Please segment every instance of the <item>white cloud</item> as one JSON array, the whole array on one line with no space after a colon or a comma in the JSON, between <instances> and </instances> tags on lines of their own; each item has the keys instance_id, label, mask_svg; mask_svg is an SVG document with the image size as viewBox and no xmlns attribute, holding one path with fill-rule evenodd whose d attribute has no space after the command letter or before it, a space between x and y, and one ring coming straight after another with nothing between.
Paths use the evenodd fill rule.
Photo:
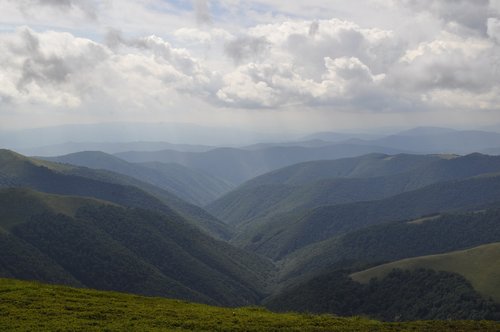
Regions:
<instances>
[{"instance_id":1,"label":"white cloud","mask_svg":"<svg viewBox=\"0 0 500 332\"><path fill-rule=\"evenodd\" d=\"M489 18L487 24L487 32L488 36L494 40L499 44L500 44L500 19L494 18Z\"/></svg>"},{"instance_id":2,"label":"white cloud","mask_svg":"<svg viewBox=\"0 0 500 332\"><path fill-rule=\"evenodd\" d=\"M325 0L293 1L261 0L257 1L223 0L175 2L159 0L113 0L84 2L71 0L0 0L0 108L14 114L16 109L36 109L43 113L58 112L61 116L76 111L99 118L98 112L118 114L154 114L156 119L197 108L229 117L230 112L250 114L260 108L262 112L285 111L304 109L308 112L344 112L368 114L399 114L452 111L489 110L490 118L499 110L498 95L500 88L500 0L431 0L403 0L329 1Z\"/></svg>"},{"instance_id":3,"label":"white cloud","mask_svg":"<svg viewBox=\"0 0 500 332\"><path fill-rule=\"evenodd\" d=\"M191 56L187 50L174 48L167 42L155 36L133 39L120 39L119 35L115 35L118 41L113 50L105 46L84 38L77 38L68 33L52 32L38 33L28 28L20 28L14 33L1 35L0 40L1 60L4 65L0 69L0 77L2 81L0 92L4 99L16 104L37 103L59 107L74 108L98 98L141 104L141 100L163 98L170 93L184 93L203 98L210 95L211 83L218 78Z\"/></svg>"}]
</instances>

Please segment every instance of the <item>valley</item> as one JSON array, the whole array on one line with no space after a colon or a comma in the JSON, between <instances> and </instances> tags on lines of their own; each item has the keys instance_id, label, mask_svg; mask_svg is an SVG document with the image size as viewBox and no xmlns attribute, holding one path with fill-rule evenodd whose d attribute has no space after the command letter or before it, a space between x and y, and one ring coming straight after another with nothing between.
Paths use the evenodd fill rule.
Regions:
<instances>
[{"instance_id":1,"label":"valley","mask_svg":"<svg viewBox=\"0 0 500 332\"><path fill-rule=\"evenodd\" d=\"M308 160L280 168L274 163L270 171L238 185L204 171L202 163L194 167L165 160L163 151L151 160L123 160L123 156L94 151L80 152L54 157L27 157L9 150L0 150L0 277L39 281L46 283L179 299L212 305L235 307L261 305L275 311L300 311L348 316L359 315L385 321L500 319L497 289L500 234L500 157L476 153L466 155L448 154L385 154L377 151L346 158L342 152L331 160ZM271 144L252 147L252 153L276 148ZM422 309L437 302L450 304L429 311ZM227 159L213 160L214 167L221 169ZM290 151L292 158L303 158ZM302 147L315 152L317 147Z\"/></svg>"}]
</instances>

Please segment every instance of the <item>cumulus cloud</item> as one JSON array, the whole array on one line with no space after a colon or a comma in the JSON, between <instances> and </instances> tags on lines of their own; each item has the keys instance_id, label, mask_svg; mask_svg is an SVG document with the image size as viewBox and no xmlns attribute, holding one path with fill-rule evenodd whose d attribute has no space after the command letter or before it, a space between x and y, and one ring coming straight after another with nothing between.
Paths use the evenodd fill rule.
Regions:
<instances>
[{"instance_id":1,"label":"cumulus cloud","mask_svg":"<svg viewBox=\"0 0 500 332\"><path fill-rule=\"evenodd\" d=\"M429 91L435 89L462 90L467 91L483 91L490 90L498 81L496 71L500 64L500 49L487 39L469 37L465 38L447 33L443 33L440 38L429 42L421 43L416 49L408 50L400 62L391 69L391 76L395 87L404 88L414 91Z\"/></svg>"},{"instance_id":2,"label":"cumulus cloud","mask_svg":"<svg viewBox=\"0 0 500 332\"><path fill-rule=\"evenodd\" d=\"M317 21L313 21L310 26L309 29L309 35L310 37L314 37L318 31L319 29L319 22Z\"/></svg>"},{"instance_id":3,"label":"cumulus cloud","mask_svg":"<svg viewBox=\"0 0 500 332\"><path fill-rule=\"evenodd\" d=\"M216 93L220 100L229 105L241 107L257 107L278 108L296 104L311 106L333 103L338 104L347 103L354 104L356 98L369 91L374 94L385 77L383 73L390 61L383 60L389 57L398 58L382 46L394 44L391 32L375 29L364 29L350 22L333 19L320 21L289 21L282 23L257 26L250 30L247 37L238 39L231 45L233 53L226 51L240 66L224 77L224 86ZM265 52L265 56L256 56Z\"/></svg>"},{"instance_id":4,"label":"cumulus cloud","mask_svg":"<svg viewBox=\"0 0 500 332\"><path fill-rule=\"evenodd\" d=\"M240 63L245 60L255 60L259 57L265 54L266 50L269 48L270 44L264 36L253 37L251 36L244 36L235 39L225 44L224 48L225 54L233 60L236 64Z\"/></svg>"},{"instance_id":5,"label":"cumulus cloud","mask_svg":"<svg viewBox=\"0 0 500 332\"><path fill-rule=\"evenodd\" d=\"M7 0L15 3L23 12L31 15L35 13L37 6L43 6L52 8L66 13L72 11L79 11L84 14L88 18L94 20L97 18L97 9L96 4L92 1L64 0Z\"/></svg>"},{"instance_id":6,"label":"cumulus cloud","mask_svg":"<svg viewBox=\"0 0 500 332\"><path fill-rule=\"evenodd\" d=\"M84 73L93 68L101 62L106 60L109 55L105 48L92 41L73 37L67 33L60 33L50 32L43 34L36 33L28 28L20 28L14 34L1 36L0 43L2 68L0 70L4 79L0 88L4 96L9 96L10 100L25 102L32 102L53 103L57 105L75 106L81 102L81 93L76 85L85 84L77 79L71 84L70 80L79 77L78 73Z\"/></svg>"},{"instance_id":7,"label":"cumulus cloud","mask_svg":"<svg viewBox=\"0 0 500 332\"><path fill-rule=\"evenodd\" d=\"M499 44L500 44L500 19L494 18L489 18L487 24L487 32L488 36Z\"/></svg>"},{"instance_id":8,"label":"cumulus cloud","mask_svg":"<svg viewBox=\"0 0 500 332\"><path fill-rule=\"evenodd\" d=\"M486 23L490 13L490 0L476 0L472 1L466 0L403 0L402 3L408 6L413 10L428 12L438 17L447 23L455 23L475 31L478 31L484 34L487 28Z\"/></svg>"},{"instance_id":9,"label":"cumulus cloud","mask_svg":"<svg viewBox=\"0 0 500 332\"><path fill-rule=\"evenodd\" d=\"M204 25L211 24L212 22L212 17L210 12L208 0L193 0L194 10L195 10L196 20L199 25Z\"/></svg>"},{"instance_id":10,"label":"cumulus cloud","mask_svg":"<svg viewBox=\"0 0 500 332\"><path fill-rule=\"evenodd\" d=\"M217 76L203 66L185 50L175 48L161 38L154 36L129 39L125 38L117 31L109 32L107 42L114 47L107 47L84 38L78 38L68 33L50 32L38 33L28 28L20 28L14 33L0 35L0 59L4 65L0 69L0 93L3 103L7 100L20 104L27 103L37 103L59 107L77 107L87 102L95 102L94 99L119 100L127 100L132 104L140 104L140 100L162 98L177 93L188 94L201 98L209 98L215 88L211 86L217 82Z\"/></svg>"},{"instance_id":11,"label":"cumulus cloud","mask_svg":"<svg viewBox=\"0 0 500 332\"><path fill-rule=\"evenodd\" d=\"M449 109L453 110L478 109L498 110L500 85L500 1L432 0L372 0L365 2L340 1L342 10L327 0L313 0L309 3L262 0L252 3L236 0L212 1L192 0L197 22L192 21L193 12L184 6L158 0L147 1L147 6L139 0L109 1L108 13L95 1L55 0L0 0L9 4L6 16L23 6L28 17L42 17L33 27L0 32L0 105L45 105L61 108L106 108L120 110L125 107L139 110L181 107L189 100L193 104L214 107L227 111L245 109L288 110L293 109L342 110L378 113ZM87 18L98 17L94 27L86 32L78 28L79 20L66 28L73 33L46 31L51 22L45 20L56 12L69 19L53 26L55 30L63 30L68 21L80 17L87 24L94 24ZM212 18L211 8L217 16L217 22Z\"/></svg>"}]
</instances>

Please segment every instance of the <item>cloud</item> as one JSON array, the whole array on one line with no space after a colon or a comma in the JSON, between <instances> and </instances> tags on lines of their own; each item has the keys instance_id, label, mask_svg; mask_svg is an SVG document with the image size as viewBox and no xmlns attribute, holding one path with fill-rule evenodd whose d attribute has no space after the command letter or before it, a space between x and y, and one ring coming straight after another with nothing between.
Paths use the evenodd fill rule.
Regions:
<instances>
[{"instance_id":1,"label":"cloud","mask_svg":"<svg viewBox=\"0 0 500 332\"><path fill-rule=\"evenodd\" d=\"M224 85L217 93L218 98L227 105L235 107L264 108L282 108L291 105L323 106L329 103L341 107L345 104L356 104L355 99L369 91L373 95L385 77L383 73L391 61L397 61L400 51L387 52L392 48L396 48L397 43L392 40L393 36L390 32L377 29L363 29L351 22L333 19L318 21L287 21L282 23L262 25L250 29L247 36L241 37L225 48L226 52L239 66L224 76ZM313 30L314 39L310 37Z\"/></svg>"},{"instance_id":2,"label":"cloud","mask_svg":"<svg viewBox=\"0 0 500 332\"><path fill-rule=\"evenodd\" d=\"M455 23L472 30L478 31L485 35L487 29L486 25L487 19L490 14L490 0L476 0L472 1L466 0L405 0L401 2L413 10L431 13L447 23Z\"/></svg>"},{"instance_id":3,"label":"cloud","mask_svg":"<svg viewBox=\"0 0 500 332\"><path fill-rule=\"evenodd\" d=\"M84 84L84 80L69 81L80 76L89 70L93 70L99 63L106 60L109 55L105 48L92 41L73 37L67 33L48 32L44 34L37 33L25 27L17 30L14 34L1 36L0 44L2 68L0 72L4 78L0 88L1 94L8 97L11 102L29 102L53 104L59 106L68 106L72 107L80 104L82 95L76 85Z\"/></svg>"},{"instance_id":4,"label":"cloud","mask_svg":"<svg viewBox=\"0 0 500 332\"><path fill-rule=\"evenodd\" d=\"M84 14L86 18L93 20L97 19L97 9L96 4L92 1L64 0L7 0L13 2L25 13L32 15L32 14L36 13L36 7L41 6L48 7L65 13L73 11L79 11Z\"/></svg>"},{"instance_id":5,"label":"cloud","mask_svg":"<svg viewBox=\"0 0 500 332\"><path fill-rule=\"evenodd\" d=\"M235 39L225 44L224 48L225 54L233 60L236 64L240 63L245 60L255 60L266 52L270 45L266 38L262 36L256 37L248 36L244 36Z\"/></svg>"},{"instance_id":6,"label":"cloud","mask_svg":"<svg viewBox=\"0 0 500 332\"><path fill-rule=\"evenodd\" d=\"M487 32L488 36L499 44L500 44L500 19L494 18L489 18L487 24Z\"/></svg>"},{"instance_id":7,"label":"cloud","mask_svg":"<svg viewBox=\"0 0 500 332\"><path fill-rule=\"evenodd\" d=\"M358 92L370 89L383 79L384 75L373 75L369 68L358 59L345 57L336 59L324 58L325 71L320 81L304 77L290 64L258 64L252 63L241 67L224 77L225 86L217 92L217 96L226 104L252 108L277 108L297 104L308 105L310 106L341 102L348 102L357 97Z\"/></svg>"},{"instance_id":8,"label":"cloud","mask_svg":"<svg viewBox=\"0 0 500 332\"><path fill-rule=\"evenodd\" d=\"M212 17L210 12L208 0L193 0L194 9L196 17L196 20L199 25L208 25L212 23Z\"/></svg>"},{"instance_id":9,"label":"cloud","mask_svg":"<svg viewBox=\"0 0 500 332\"><path fill-rule=\"evenodd\" d=\"M118 31L110 31L107 40L112 47L108 47L84 38L78 38L68 33L50 32L39 33L25 27L11 34L0 35L0 60L3 65L0 69L0 93L3 103L7 100L18 105L32 103L49 106L74 108L99 101L106 103L137 105L145 106L155 100L163 100L176 94L187 94L197 98L209 98L214 92L218 77L195 59L185 50L175 48L161 38L154 36L126 39Z\"/></svg>"},{"instance_id":10,"label":"cloud","mask_svg":"<svg viewBox=\"0 0 500 332\"><path fill-rule=\"evenodd\" d=\"M153 0L145 2L134 0L100 2L68 0L1 0L4 26L0 39L0 108L34 109L79 110L83 112L128 112L138 114L152 110L169 114L175 109L217 109L226 115L237 110L249 115L259 108L270 113L275 110L310 110L370 114L433 111L446 109L451 113L479 109L498 110L500 63L500 1L430 0L371 0L362 2L313 0L306 3L265 0L250 2L231 0L191 2L197 22L186 4ZM33 22L29 28L15 28L19 22Z\"/></svg>"},{"instance_id":11,"label":"cloud","mask_svg":"<svg viewBox=\"0 0 500 332\"><path fill-rule=\"evenodd\" d=\"M436 89L442 90L483 91L489 90L498 83L496 68L498 70L500 49L487 39L470 37L466 38L447 33L443 33L438 39L420 44L417 48L407 51L405 56L391 69L392 85L410 91L430 91Z\"/></svg>"},{"instance_id":12,"label":"cloud","mask_svg":"<svg viewBox=\"0 0 500 332\"><path fill-rule=\"evenodd\" d=\"M319 22L317 21L313 21L310 26L309 29L309 33L308 33L310 37L314 37L317 33L319 29Z\"/></svg>"}]
</instances>

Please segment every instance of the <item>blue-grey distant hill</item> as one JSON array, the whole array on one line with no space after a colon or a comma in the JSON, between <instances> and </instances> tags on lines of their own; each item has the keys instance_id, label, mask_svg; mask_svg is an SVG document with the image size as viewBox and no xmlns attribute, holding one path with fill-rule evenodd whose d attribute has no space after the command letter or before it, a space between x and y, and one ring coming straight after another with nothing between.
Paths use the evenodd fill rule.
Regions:
<instances>
[{"instance_id":1,"label":"blue-grey distant hill","mask_svg":"<svg viewBox=\"0 0 500 332\"><path fill-rule=\"evenodd\" d=\"M500 146L500 133L472 130L464 131L440 129L419 128L373 140L353 140L349 143L358 144L376 145L420 153L449 153L466 154L483 151L489 148L494 148Z\"/></svg>"},{"instance_id":2,"label":"blue-grey distant hill","mask_svg":"<svg viewBox=\"0 0 500 332\"><path fill-rule=\"evenodd\" d=\"M236 185L254 177L279 168L305 161L335 159L358 156L370 153L380 153L393 154L405 152L397 149L371 145L343 144L334 144L320 147L312 147L290 146L268 147L263 149L251 150L231 148L220 148L198 153L167 150L152 152L142 152L138 151L119 153L115 155L130 162L148 162L155 161L167 163L175 162L191 168L199 170L228 181Z\"/></svg>"},{"instance_id":3,"label":"blue-grey distant hill","mask_svg":"<svg viewBox=\"0 0 500 332\"><path fill-rule=\"evenodd\" d=\"M169 191L188 202L201 206L211 202L222 195L228 192L232 187L229 183L200 171L193 170L185 166L174 163L161 163L157 162L143 163L130 163L115 156L97 151L86 151L55 157L49 157L43 159L52 161L87 167L95 169L102 169L130 176Z\"/></svg>"}]
</instances>

